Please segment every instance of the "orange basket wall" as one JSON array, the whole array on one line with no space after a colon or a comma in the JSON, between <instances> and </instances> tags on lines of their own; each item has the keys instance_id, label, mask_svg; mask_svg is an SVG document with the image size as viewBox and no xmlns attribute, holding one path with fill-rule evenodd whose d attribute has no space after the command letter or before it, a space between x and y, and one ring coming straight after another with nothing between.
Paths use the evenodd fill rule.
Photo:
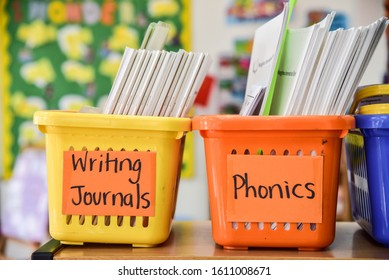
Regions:
<instances>
[{"instance_id":1,"label":"orange basket wall","mask_svg":"<svg viewBox=\"0 0 389 280\"><path fill-rule=\"evenodd\" d=\"M295 116L291 117L275 116L254 116L214 115L194 117L192 121L192 130L199 130L204 140L212 225L213 238L216 243L227 248L270 247L293 247L301 249L318 249L325 248L333 242L335 234L338 180L342 139L354 125L354 119L350 116ZM226 216L227 154L257 154L259 150L265 155L300 155L304 156L317 155L323 156L323 198L322 223L316 224L291 223L285 222L228 222Z\"/></svg>"}]
</instances>

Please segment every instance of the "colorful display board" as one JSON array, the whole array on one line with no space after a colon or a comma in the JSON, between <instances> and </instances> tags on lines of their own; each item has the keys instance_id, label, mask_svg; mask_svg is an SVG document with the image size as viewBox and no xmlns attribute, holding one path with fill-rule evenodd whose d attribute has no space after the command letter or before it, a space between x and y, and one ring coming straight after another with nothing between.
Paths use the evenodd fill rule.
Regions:
<instances>
[{"instance_id":1,"label":"colorful display board","mask_svg":"<svg viewBox=\"0 0 389 280\"><path fill-rule=\"evenodd\" d=\"M3 156L4 178L10 177L16 157L25 146L43 146L43 136L32 123L33 113L37 110L55 109L68 110L77 110L85 105L100 106L107 97L118 69L125 46L138 49L149 23L162 21L170 24L171 28L166 49L176 51L181 48L190 51L190 23L189 10L190 0L101 0L79 1L4 0L0 1L1 53L2 100Z\"/></svg>"}]
</instances>

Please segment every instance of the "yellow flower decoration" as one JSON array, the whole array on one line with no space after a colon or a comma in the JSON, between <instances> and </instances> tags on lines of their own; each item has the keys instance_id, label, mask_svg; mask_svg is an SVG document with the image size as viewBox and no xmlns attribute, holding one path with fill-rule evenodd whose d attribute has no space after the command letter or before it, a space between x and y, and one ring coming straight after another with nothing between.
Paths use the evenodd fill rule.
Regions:
<instances>
[{"instance_id":1,"label":"yellow flower decoration","mask_svg":"<svg viewBox=\"0 0 389 280\"><path fill-rule=\"evenodd\" d=\"M83 28L77 25L68 25L60 30L58 33L58 42L61 49L64 54L71 59L79 60L86 56L88 51L88 45L92 43L93 39L93 36L90 30L86 28Z\"/></svg>"},{"instance_id":2,"label":"yellow flower decoration","mask_svg":"<svg viewBox=\"0 0 389 280\"><path fill-rule=\"evenodd\" d=\"M56 40L56 36L57 30L54 26L50 25L46 25L43 21L39 20L35 20L30 24L21 24L17 31L16 37L20 40L26 43L27 47L33 48L41 46L45 44Z\"/></svg>"},{"instance_id":3,"label":"yellow flower decoration","mask_svg":"<svg viewBox=\"0 0 389 280\"><path fill-rule=\"evenodd\" d=\"M28 63L22 66L20 70L21 72L21 76L28 82L32 84L34 84L38 87L43 88L49 83L50 83L54 80L55 76L55 72L50 61L46 58L41 58L40 60L33 62Z\"/></svg>"},{"instance_id":4,"label":"yellow flower decoration","mask_svg":"<svg viewBox=\"0 0 389 280\"><path fill-rule=\"evenodd\" d=\"M87 84L93 82L95 78L94 68L92 66L84 65L76 61L66 61L66 62L62 64L62 68L61 68L64 75L67 80L76 82L80 84Z\"/></svg>"},{"instance_id":5,"label":"yellow flower decoration","mask_svg":"<svg viewBox=\"0 0 389 280\"><path fill-rule=\"evenodd\" d=\"M110 49L116 51L122 51L126 48L124 47L137 48L139 45L139 37L137 31L124 25L119 25L113 28L113 35L109 38L108 43L109 50Z\"/></svg>"},{"instance_id":6,"label":"yellow flower decoration","mask_svg":"<svg viewBox=\"0 0 389 280\"><path fill-rule=\"evenodd\" d=\"M110 53L107 59L103 60L100 65L99 69L100 73L111 78L112 82L114 80L120 65L121 60L121 56L119 54L115 53Z\"/></svg>"},{"instance_id":7,"label":"yellow flower decoration","mask_svg":"<svg viewBox=\"0 0 389 280\"><path fill-rule=\"evenodd\" d=\"M154 17L172 16L176 15L179 11L179 6L177 2L173 0L150 0L148 6L148 10L150 14Z\"/></svg>"}]
</instances>

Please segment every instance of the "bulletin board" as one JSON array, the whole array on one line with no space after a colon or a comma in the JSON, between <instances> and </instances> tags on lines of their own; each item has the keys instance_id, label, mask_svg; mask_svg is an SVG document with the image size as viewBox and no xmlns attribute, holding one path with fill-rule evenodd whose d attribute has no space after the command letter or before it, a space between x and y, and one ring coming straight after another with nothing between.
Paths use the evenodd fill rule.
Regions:
<instances>
[{"instance_id":1,"label":"bulletin board","mask_svg":"<svg viewBox=\"0 0 389 280\"><path fill-rule=\"evenodd\" d=\"M101 106L107 97L118 69L125 47L139 48L149 23L161 21L171 24L170 33L165 49L175 51L181 49L190 50L190 37L191 33L190 18L190 0L98 0L82 1L56 0L52 1L40 0L0 0L1 60L2 124L3 132L3 158L4 178L9 177L16 157L23 147L44 145L43 136L32 123L33 113L37 110L55 109L68 110L76 110L85 105L94 106ZM192 156L186 154L182 178L193 173L191 164ZM189 147L194 144L187 141Z\"/></svg>"}]
</instances>

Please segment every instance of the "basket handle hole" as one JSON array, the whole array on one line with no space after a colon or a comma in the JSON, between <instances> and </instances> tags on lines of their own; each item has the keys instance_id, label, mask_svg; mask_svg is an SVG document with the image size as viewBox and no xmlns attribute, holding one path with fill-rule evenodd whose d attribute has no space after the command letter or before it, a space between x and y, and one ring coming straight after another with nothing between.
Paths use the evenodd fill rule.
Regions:
<instances>
[{"instance_id":1,"label":"basket handle hole","mask_svg":"<svg viewBox=\"0 0 389 280\"><path fill-rule=\"evenodd\" d=\"M271 230L275 231L276 229L277 231L277 222L272 222L270 225Z\"/></svg>"},{"instance_id":2,"label":"basket handle hole","mask_svg":"<svg viewBox=\"0 0 389 280\"><path fill-rule=\"evenodd\" d=\"M136 216L131 216L130 219L130 226L133 227L136 225Z\"/></svg>"},{"instance_id":3,"label":"basket handle hole","mask_svg":"<svg viewBox=\"0 0 389 280\"><path fill-rule=\"evenodd\" d=\"M111 221L111 217L109 216L105 216L105 221L104 222L105 226L109 226Z\"/></svg>"},{"instance_id":4,"label":"basket handle hole","mask_svg":"<svg viewBox=\"0 0 389 280\"><path fill-rule=\"evenodd\" d=\"M286 222L285 224L284 222L284 229L285 231L289 231L290 229L290 223Z\"/></svg>"},{"instance_id":5,"label":"basket handle hole","mask_svg":"<svg viewBox=\"0 0 389 280\"><path fill-rule=\"evenodd\" d=\"M144 219L143 220L142 225L144 228L148 227L149 223L149 218L150 217L146 216L142 218Z\"/></svg>"},{"instance_id":6,"label":"basket handle hole","mask_svg":"<svg viewBox=\"0 0 389 280\"><path fill-rule=\"evenodd\" d=\"M123 224L123 216L118 216L117 219L117 224L120 228Z\"/></svg>"},{"instance_id":7,"label":"basket handle hole","mask_svg":"<svg viewBox=\"0 0 389 280\"><path fill-rule=\"evenodd\" d=\"M276 155L277 154L275 149L273 149L270 151L270 155Z\"/></svg>"},{"instance_id":8,"label":"basket handle hole","mask_svg":"<svg viewBox=\"0 0 389 280\"><path fill-rule=\"evenodd\" d=\"M259 230L264 230L264 222L258 222L258 225L257 226Z\"/></svg>"},{"instance_id":9,"label":"basket handle hole","mask_svg":"<svg viewBox=\"0 0 389 280\"><path fill-rule=\"evenodd\" d=\"M296 154L299 156L303 156L303 151L300 149L299 149Z\"/></svg>"},{"instance_id":10,"label":"basket handle hole","mask_svg":"<svg viewBox=\"0 0 389 280\"><path fill-rule=\"evenodd\" d=\"M79 223L80 225L84 225L85 221L85 216L84 215L80 215L79 218Z\"/></svg>"},{"instance_id":11,"label":"basket handle hole","mask_svg":"<svg viewBox=\"0 0 389 280\"><path fill-rule=\"evenodd\" d=\"M98 216L97 215L93 215L92 218L92 225L94 225L94 226L98 224Z\"/></svg>"},{"instance_id":12,"label":"basket handle hole","mask_svg":"<svg viewBox=\"0 0 389 280\"><path fill-rule=\"evenodd\" d=\"M303 227L303 223L297 223L297 230L302 231L304 226Z\"/></svg>"},{"instance_id":13,"label":"basket handle hole","mask_svg":"<svg viewBox=\"0 0 389 280\"><path fill-rule=\"evenodd\" d=\"M69 225L71 224L72 220L72 215L66 215L66 224Z\"/></svg>"}]
</instances>

